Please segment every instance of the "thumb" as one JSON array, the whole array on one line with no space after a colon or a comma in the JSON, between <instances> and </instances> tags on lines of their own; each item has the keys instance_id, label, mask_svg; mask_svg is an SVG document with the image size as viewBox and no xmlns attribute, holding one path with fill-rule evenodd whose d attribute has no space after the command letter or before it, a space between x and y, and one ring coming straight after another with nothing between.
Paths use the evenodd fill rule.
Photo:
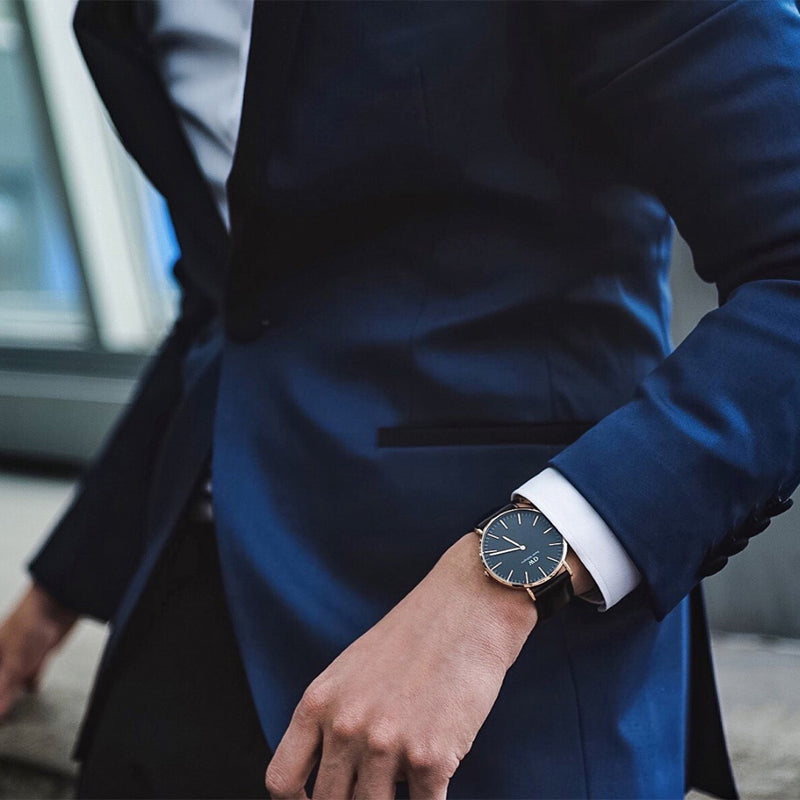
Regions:
<instances>
[{"instance_id":1,"label":"thumb","mask_svg":"<svg viewBox=\"0 0 800 800\"><path fill-rule=\"evenodd\" d=\"M20 680L18 674L10 668L6 660L2 660L0 655L0 718L6 715L13 705L20 693L21 689Z\"/></svg>"}]
</instances>

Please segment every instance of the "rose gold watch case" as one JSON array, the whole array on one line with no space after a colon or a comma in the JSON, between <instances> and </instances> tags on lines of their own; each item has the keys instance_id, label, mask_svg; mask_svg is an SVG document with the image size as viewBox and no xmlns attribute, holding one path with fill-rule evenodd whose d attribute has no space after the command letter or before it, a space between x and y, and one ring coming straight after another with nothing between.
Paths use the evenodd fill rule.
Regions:
<instances>
[{"instance_id":1,"label":"rose gold watch case","mask_svg":"<svg viewBox=\"0 0 800 800\"><path fill-rule=\"evenodd\" d=\"M506 515L515 513L513 508L504 511L500 511L489 519L483 529L476 528L475 532L479 537L478 551L486 575L500 583L515 589L526 589L531 596L535 600L532 589L548 582L565 570L572 575L572 571L566 561L569 549L567 543L562 537L563 545L558 565L550 574L536 581L525 583L512 583L495 574L490 568L485 559L482 547L483 537L487 529L499 518ZM536 506L528 501L514 501L518 509L531 510L543 514Z\"/></svg>"}]
</instances>

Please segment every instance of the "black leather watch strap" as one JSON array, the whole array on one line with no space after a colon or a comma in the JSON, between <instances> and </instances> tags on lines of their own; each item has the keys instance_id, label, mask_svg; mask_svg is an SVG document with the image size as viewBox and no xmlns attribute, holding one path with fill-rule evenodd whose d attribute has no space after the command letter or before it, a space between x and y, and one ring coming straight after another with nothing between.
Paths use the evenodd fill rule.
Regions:
<instances>
[{"instance_id":1,"label":"black leather watch strap","mask_svg":"<svg viewBox=\"0 0 800 800\"><path fill-rule=\"evenodd\" d=\"M492 519L502 513L507 511L516 509L518 507L514 503L510 503L505 506L493 512L483 520L476 526L476 531L479 530L483 531Z\"/></svg>"},{"instance_id":2,"label":"black leather watch strap","mask_svg":"<svg viewBox=\"0 0 800 800\"><path fill-rule=\"evenodd\" d=\"M563 608L570 602L574 595L570 572L566 569L540 587L528 588L528 592L536 604L537 608L538 622L544 621ZM505 512L518 509L524 505L521 503L512 502L495 511L478 524L475 529L475 533L482 533L494 518Z\"/></svg>"},{"instance_id":3,"label":"black leather watch strap","mask_svg":"<svg viewBox=\"0 0 800 800\"><path fill-rule=\"evenodd\" d=\"M539 589L535 587L530 590L533 594L536 603L538 619L537 624L547 619L567 605L574 595L570 572L565 570Z\"/></svg>"}]
</instances>

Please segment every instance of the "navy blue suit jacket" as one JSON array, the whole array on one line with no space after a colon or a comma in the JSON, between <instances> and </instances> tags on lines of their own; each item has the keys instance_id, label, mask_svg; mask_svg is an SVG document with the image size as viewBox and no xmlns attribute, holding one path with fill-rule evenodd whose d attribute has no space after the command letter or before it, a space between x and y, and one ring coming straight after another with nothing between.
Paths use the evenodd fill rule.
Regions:
<instances>
[{"instance_id":1,"label":"navy blue suit jacket","mask_svg":"<svg viewBox=\"0 0 800 800\"><path fill-rule=\"evenodd\" d=\"M227 266L192 244L214 229L194 231L185 183L166 193L183 225L184 269L202 310L169 359L163 353L145 386L158 386L179 362L185 378L163 405L165 422L155 430L136 403L73 508L30 567L43 584L78 608L124 623L213 441L215 501L223 576L250 683L268 740L275 747L306 684L418 582L448 545L547 463L564 473L609 524L644 576L641 587L604 615L579 602L536 630L509 673L496 705L451 783L451 797L677 796L689 782L725 796L734 794L718 724L700 601L689 593L777 513L800 479L800 207L800 17L792 3L262 3L256 6L241 131L231 180L232 254ZM118 75L151 74L118 6L103 16L85 9L82 45L121 134L157 182L171 165L154 165L135 107L154 103L155 84L125 96ZM670 215L691 245L700 276L717 283L721 303L671 355L668 335ZM130 499L113 508L93 484L130 477L121 448L126 427L147 432L156 479L132 478L148 513L112 537L109 523ZM115 575L114 585L83 583L102 572Z\"/></svg>"}]
</instances>

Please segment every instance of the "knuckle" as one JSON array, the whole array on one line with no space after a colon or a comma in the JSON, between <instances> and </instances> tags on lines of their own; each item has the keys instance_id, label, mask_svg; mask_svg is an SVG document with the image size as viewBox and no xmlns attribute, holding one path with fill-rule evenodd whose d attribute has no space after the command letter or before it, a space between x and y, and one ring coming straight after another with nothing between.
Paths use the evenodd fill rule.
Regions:
<instances>
[{"instance_id":1,"label":"knuckle","mask_svg":"<svg viewBox=\"0 0 800 800\"><path fill-rule=\"evenodd\" d=\"M332 719L330 730L332 738L336 739L349 741L353 739L357 739L361 734L361 724L355 716L349 715L339 714Z\"/></svg>"},{"instance_id":2,"label":"knuckle","mask_svg":"<svg viewBox=\"0 0 800 800\"><path fill-rule=\"evenodd\" d=\"M434 746L424 746L414 745L407 748L406 759L410 770L431 780L441 779L450 777L457 767L459 762L457 757L447 755Z\"/></svg>"},{"instance_id":3,"label":"knuckle","mask_svg":"<svg viewBox=\"0 0 800 800\"><path fill-rule=\"evenodd\" d=\"M460 765L461 759L454 755L450 755L442 762L442 777L447 780L453 777Z\"/></svg>"},{"instance_id":4,"label":"knuckle","mask_svg":"<svg viewBox=\"0 0 800 800\"><path fill-rule=\"evenodd\" d=\"M429 783L434 784L447 783L459 767L461 760L458 755L447 748L443 748L435 742L426 743L418 741L408 746L405 750L405 761L409 770Z\"/></svg>"},{"instance_id":5,"label":"knuckle","mask_svg":"<svg viewBox=\"0 0 800 800\"><path fill-rule=\"evenodd\" d=\"M366 736L366 750L374 756L382 756L389 755L397 751L399 742L398 738L394 731L385 726L379 726L371 729Z\"/></svg>"},{"instance_id":6,"label":"knuckle","mask_svg":"<svg viewBox=\"0 0 800 800\"><path fill-rule=\"evenodd\" d=\"M331 721L330 728L330 733L333 738L342 741L351 741L365 737L365 727L362 723L360 717L354 714L347 715L339 714Z\"/></svg>"},{"instance_id":7,"label":"knuckle","mask_svg":"<svg viewBox=\"0 0 800 800\"><path fill-rule=\"evenodd\" d=\"M328 703L327 690L320 684L316 684L312 683L304 692L298 705L298 709L302 715L313 717L317 717L324 711Z\"/></svg>"}]
</instances>

